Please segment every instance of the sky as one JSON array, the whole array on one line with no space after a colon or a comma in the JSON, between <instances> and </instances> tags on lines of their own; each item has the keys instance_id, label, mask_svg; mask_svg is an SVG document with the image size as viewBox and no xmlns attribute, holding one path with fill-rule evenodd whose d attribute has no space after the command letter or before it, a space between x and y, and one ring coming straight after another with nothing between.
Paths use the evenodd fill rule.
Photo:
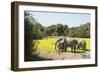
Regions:
<instances>
[{"instance_id":1,"label":"sky","mask_svg":"<svg viewBox=\"0 0 100 73\"><path fill-rule=\"evenodd\" d=\"M45 12L41 11L43 12L37 11L30 11L30 13L32 13L35 19L44 26L50 26L50 25L59 23L63 24L67 24L69 28L70 27L75 27L81 25L79 24L84 24L88 22L90 22L90 14L82 13L74 13L60 12Z\"/></svg>"}]
</instances>

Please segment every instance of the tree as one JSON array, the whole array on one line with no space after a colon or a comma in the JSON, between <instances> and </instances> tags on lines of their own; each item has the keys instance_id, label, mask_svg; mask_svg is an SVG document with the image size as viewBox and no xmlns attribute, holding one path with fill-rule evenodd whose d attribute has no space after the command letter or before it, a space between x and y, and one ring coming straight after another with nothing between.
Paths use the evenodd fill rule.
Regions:
<instances>
[{"instance_id":1,"label":"tree","mask_svg":"<svg viewBox=\"0 0 100 73\"><path fill-rule=\"evenodd\" d=\"M57 31L58 36L64 35L64 26L61 24L57 24L57 28L56 33Z\"/></svg>"},{"instance_id":2,"label":"tree","mask_svg":"<svg viewBox=\"0 0 100 73\"><path fill-rule=\"evenodd\" d=\"M25 52L25 56L24 56L25 61L27 61L31 59L31 56L32 56L32 43L33 43L33 33L34 31L33 30L35 30L34 26L35 27L35 25L37 23L32 14L27 11L24 11L24 35L25 36L24 39L25 41L24 42L25 49L24 52ZM34 29L33 28L34 28Z\"/></svg>"},{"instance_id":3,"label":"tree","mask_svg":"<svg viewBox=\"0 0 100 73\"><path fill-rule=\"evenodd\" d=\"M34 39L42 39L45 35L44 27L39 23L36 21L36 23L34 25L32 33L33 31L33 36L32 34L33 38Z\"/></svg>"},{"instance_id":4,"label":"tree","mask_svg":"<svg viewBox=\"0 0 100 73\"><path fill-rule=\"evenodd\" d=\"M48 27L51 37L52 36L57 36L56 27L58 27L54 24Z\"/></svg>"},{"instance_id":5,"label":"tree","mask_svg":"<svg viewBox=\"0 0 100 73\"><path fill-rule=\"evenodd\" d=\"M90 23L85 23L87 24L81 24L81 25L77 27L73 27L69 29L69 31L68 36L72 37L85 38L90 38Z\"/></svg>"},{"instance_id":6,"label":"tree","mask_svg":"<svg viewBox=\"0 0 100 73\"><path fill-rule=\"evenodd\" d=\"M67 37L68 35L69 30L68 25L65 24L64 27L64 33Z\"/></svg>"}]
</instances>

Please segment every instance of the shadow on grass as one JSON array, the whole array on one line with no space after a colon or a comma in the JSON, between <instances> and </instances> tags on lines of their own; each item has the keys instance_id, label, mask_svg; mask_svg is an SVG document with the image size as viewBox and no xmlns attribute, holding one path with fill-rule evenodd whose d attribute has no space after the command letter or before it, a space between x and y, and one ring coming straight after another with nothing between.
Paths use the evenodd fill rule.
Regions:
<instances>
[{"instance_id":1,"label":"shadow on grass","mask_svg":"<svg viewBox=\"0 0 100 73\"><path fill-rule=\"evenodd\" d=\"M90 51L90 49L85 49L87 50L79 50L75 52L68 51L66 52L77 53L85 53L86 51Z\"/></svg>"},{"instance_id":2,"label":"shadow on grass","mask_svg":"<svg viewBox=\"0 0 100 73\"><path fill-rule=\"evenodd\" d=\"M26 62L31 61L42 61L47 60L51 60L53 59L40 57L37 55L31 55L27 57L23 60Z\"/></svg>"}]
</instances>

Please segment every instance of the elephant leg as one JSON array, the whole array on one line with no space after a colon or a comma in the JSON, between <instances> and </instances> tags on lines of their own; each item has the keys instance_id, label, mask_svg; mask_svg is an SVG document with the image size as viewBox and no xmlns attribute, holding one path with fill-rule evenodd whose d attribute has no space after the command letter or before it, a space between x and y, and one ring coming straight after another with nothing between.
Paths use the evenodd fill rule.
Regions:
<instances>
[{"instance_id":1,"label":"elephant leg","mask_svg":"<svg viewBox=\"0 0 100 73\"><path fill-rule=\"evenodd\" d=\"M77 50L77 46L74 47L74 52L76 53L78 49Z\"/></svg>"},{"instance_id":2,"label":"elephant leg","mask_svg":"<svg viewBox=\"0 0 100 73\"><path fill-rule=\"evenodd\" d=\"M85 44L84 50L86 51L86 46Z\"/></svg>"},{"instance_id":3,"label":"elephant leg","mask_svg":"<svg viewBox=\"0 0 100 73\"><path fill-rule=\"evenodd\" d=\"M64 48L64 52L68 51L66 50L68 49Z\"/></svg>"},{"instance_id":4,"label":"elephant leg","mask_svg":"<svg viewBox=\"0 0 100 73\"><path fill-rule=\"evenodd\" d=\"M64 49L61 49L61 52L64 52Z\"/></svg>"},{"instance_id":5,"label":"elephant leg","mask_svg":"<svg viewBox=\"0 0 100 73\"><path fill-rule=\"evenodd\" d=\"M73 46L73 53L75 53L75 46Z\"/></svg>"},{"instance_id":6,"label":"elephant leg","mask_svg":"<svg viewBox=\"0 0 100 73\"><path fill-rule=\"evenodd\" d=\"M76 48L74 46L74 53L76 53Z\"/></svg>"},{"instance_id":7,"label":"elephant leg","mask_svg":"<svg viewBox=\"0 0 100 73\"><path fill-rule=\"evenodd\" d=\"M62 52L65 52L65 50L66 49L62 48Z\"/></svg>"},{"instance_id":8,"label":"elephant leg","mask_svg":"<svg viewBox=\"0 0 100 73\"><path fill-rule=\"evenodd\" d=\"M86 47L83 47L83 50L86 51Z\"/></svg>"},{"instance_id":9,"label":"elephant leg","mask_svg":"<svg viewBox=\"0 0 100 73\"><path fill-rule=\"evenodd\" d=\"M61 48L59 48L58 51L59 55L61 52Z\"/></svg>"},{"instance_id":10,"label":"elephant leg","mask_svg":"<svg viewBox=\"0 0 100 73\"><path fill-rule=\"evenodd\" d=\"M67 46L65 44L64 51L65 52L67 52Z\"/></svg>"},{"instance_id":11,"label":"elephant leg","mask_svg":"<svg viewBox=\"0 0 100 73\"><path fill-rule=\"evenodd\" d=\"M67 45L63 44L63 52L66 52L66 46Z\"/></svg>"},{"instance_id":12,"label":"elephant leg","mask_svg":"<svg viewBox=\"0 0 100 73\"><path fill-rule=\"evenodd\" d=\"M71 46L71 51L73 54L73 48Z\"/></svg>"},{"instance_id":13,"label":"elephant leg","mask_svg":"<svg viewBox=\"0 0 100 73\"><path fill-rule=\"evenodd\" d=\"M66 52L66 49L64 49L64 52Z\"/></svg>"}]
</instances>

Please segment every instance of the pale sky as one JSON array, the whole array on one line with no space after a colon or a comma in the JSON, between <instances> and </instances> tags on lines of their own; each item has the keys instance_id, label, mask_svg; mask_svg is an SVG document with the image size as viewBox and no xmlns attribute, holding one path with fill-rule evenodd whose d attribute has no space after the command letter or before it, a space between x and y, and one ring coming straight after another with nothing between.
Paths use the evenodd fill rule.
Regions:
<instances>
[{"instance_id":1,"label":"pale sky","mask_svg":"<svg viewBox=\"0 0 100 73\"><path fill-rule=\"evenodd\" d=\"M90 22L90 14L78 13L74 13L60 12L46 12L32 11L28 11L33 14L35 19L44 26L50 26L50 25L59 23L63 24L67 24L68 26L69 27L73 27L81 25L79 24L83 24L89 22Z\"/></svg>"}]
</instances>

